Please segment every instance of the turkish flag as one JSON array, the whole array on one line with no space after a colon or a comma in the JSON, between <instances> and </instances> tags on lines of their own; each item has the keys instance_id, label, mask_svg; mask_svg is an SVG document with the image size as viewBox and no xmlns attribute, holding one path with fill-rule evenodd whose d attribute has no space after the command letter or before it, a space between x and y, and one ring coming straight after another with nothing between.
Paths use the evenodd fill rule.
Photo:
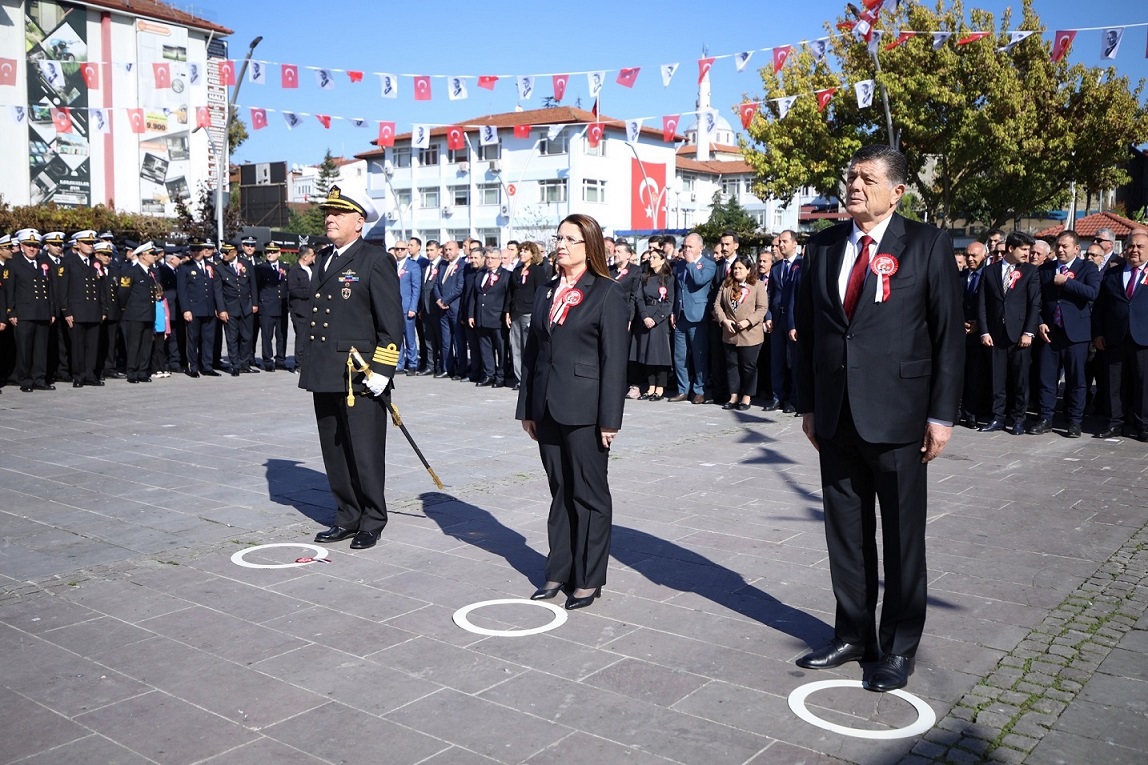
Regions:
<instances>
[{"instance_id":1,"label":"turkish flag","mask_svg":"<svg viewBox=\"0 0 1148 765\"><path fill-rule=\"evenodd\" d=\"M515 125L513 129L514 135L515 138L528 139L531 134L531 130L532 126L527 124L528 125Z\"/></svg>"},{"instance_id":2,"label":"turkish flag","mask_svg":"<svg viewBox=\"0 0 1148 765\"><path fill-rule=\"evenodd\" d=\"M65 107L63 108L53 108L50 110L55 129L57 133L69 133L73 132L72 121L69 109Z\"/></svg>"},{"instance_id":3,"label":"turkish flag","mask_svg":"<svg viewBox=\"0 0 1148 765\"><path fill-rule=\"evenodd\" d=\"M759 106L759 102L747 102L739 105L739 112L743 129L748 129L755 115L758 111Z\"/></svg>"},{"instance_id":4,"label":"turkish flag","mask_svg":"<svg viewBox=\"0 0 1148 765\"><path fill-rule=\"evenodd\" d=\"M910 31L901 31L896 40L885 46L885 50L891 50L899 46L914 36L915 36L916 32Z\"/></svg>"},{"instance_id":5,"label":"turkish flag","mask_svg":"<svg viewBox=\"0 0 1148 765\"><path fill-rule=\"evenodd\" d=\"M379 122L379 134L377 140L378 147L393 147L395 139L395 122Z\"/></svg>"},{"instance_id":6,"label":"turkish flag","mask_svg":"<svg viewBox=\"0 0 1148 765\"><path fill-rule=\"evenodd\" d=\"M99 64L93 63L84 63L80 65L80 70L86 86L90 89L99 89ZM3 65L0 65L1 70Z\"/></svg>"},{"instance_id":7,"label":"turkish flag","mask_svg":"<svg viewBox=\"0 0 1148 765\"><path fill-rule=\"evenodd\" d=\"M453 126L448 129L447 140L447 148L450 150L462 150L465 146L464 131L459 127Z\"/></svg>"},{"instance_id":8,"label":"turkish flag","mask_svg":"<svg viewBox=\"0 0 1148 765\"><path fill-rule=\"evenodd\" d=\"M709 72L715 60L714 56L713 57L703 58L698 60L699 73L698 84L702 84L701 83Z\"/></svg>"},{"instance_id":9,"label":"turkish flag","mask_svg":"<svg viewBox=\"0 0 1148 765\"><path fill-rule=\"evenodd\" d=\"M616 80L617 84L621 85L628 88L632 88L634 85L640 70L640 67L635 67L631 68L624 68L619 71L619 74Z\"/></svg>"},{"instance_id":10,"label":"turkish flag","mask_svg":"<svg viewBox=\"0 0 1148 765\"><path fill-rule=\"evenodd\" d=\"M664 228L666 224L665 194L666 164L641 163L635 158L631 158L631 229L657 229Z\"/></svg>"},{"instance_id":11,"label":"turkish flag","mask_svg":"<svg viewBox=\"0 0 1148 765\"><path fill-rule=\"evenodd\" d=\"M153 63L152 65L156 89L169 89L171 86L171 80L170 65L167 63Z\"/></svg>"},{"instance_id":12,"label":"turkish flag","mask_svg":"<svg viewBox=\"0 0 1148 765\"><path fill-rule=\"evenodd\" d=\"M209 108L205 106L196 107L196 118L197 128L211 128L211 117Z\"/></svg>"},{"instance_id":13,"label":"turkish flag","mask_svg":"<svg viewBox=\"0 0 1148 765\"><path fill-rule=\"evenodd\" d=\"M489 90L493 90L499 78L496 76L479 76L477 82L478 87Z\"/></svg>"},{"instance_id":14,"label":"turkish flag","mask_svg":"<svg viewBox=\"0 0 1148 765\"><path fill-rule=\"evenodd\" d=\"M315 115L319 122L323 125L325 129L329 129L331 122L331 117L327 115L319 114Z\"/></svg>"},{"instance_id":15,"label":"turkish flag","mask_svg":"<svg viewBox=\"0 0 1148 765\"><path fill-rule=\"evenodd\" d=\"M352 70L348 70L347 73L349 77L351 83L358 83L362 81L364 74L362 71Z\"/></svg>"},{"instance_id":16,"label":"turkish flag","mask_svg":"<svg viewBox=\"0 0 1148 765\"><path fill-rule=\"evenodd\" d=\"M786 45L772 48L774 72L775 75L783 68L792 50L792 46Z\"/></svg>"},{"instance_id":17,"label":"turkish flag","mask_svg":"<svg viewBox=\"0 0 1148 765\"><path fill-rule=\"evenodd\" d=\"M830 101L837 88L827 88L815 92L818 102L818 110L823 111Z\"/></svg>"},{"instance_id":18,"label":"turkish flag","mask_svg":"<svg viewBox=\"0 0 1148 765\"><path fill-rule=\"evenodd\" d=\"M680 115L672 115L668 116L663 116L663 140L668 143L673 142L678 126L680 119Z\"/></svg>"},{"instance_id":19,"label":"turkish flag","mask_svg":"<svg viewBox=\"0 0 1148 765\"><path fill-rule=\"evenodd\" d=\"M0 86L16 86L17 61L14 59L4 58L0 58Z\"/></svg>"},{"instance_id":20,"label":"turkish flag","mask_svg":"<svg viewBox=\"0 0 1148 765\"><path fill-rule=\"evenodd\" d=\"M559 102L563 100L568 82L569 78L569 74L557 74L552 77L554 96L555 100Z\"/></svg>"},{"instance_id":21,"label":"turkish flag","mask_svg":"<svg viewBox=\"0 0 1148 765\"><path fill-rule=\"evenodd\" d=\"M290 64L283 64L281 67L281 88L288 89L298 88L298 69L296 65Z\"/></svg>"},{"instance_id":22,"label":"turkish flag","mask_svg":"<svg viewBox=\"0 0 1148 765\"><path fill-rule=\"evenodd\" d=\"M146 124L142 108L133 108L127 110L130 125L133 133L139 134L143 134L146 128Z\"/></svg>"},{"instance_id":23,"label":"turkish flag","mask_svg":"<svg viewBox=\"0 0 1148 765\"><path fill-rule=\"evenodd\" d=\"M225 86L235 86L236 80L235 62L232 60L226 60L219 63L218 68L221 84Z\"/></svg>"},{"instance_id":24,"label":"turkish flag","mask_svg":"<svg viewBox=\"0 0 1148 765\"><path fill-rule=\"evenodd\" d=\"M1060 61L1066 55L1074 40L1076 34L1076 30L1057 30L1054 36L1054 40L1051 53L1051 61L1055 63Z\"/></svg>"},{"instance_id":25,"label":"turkish flag","mask_svg":"<svg viewBox=\"0 0 1148 765\"><path fill-rule=\"evenodd\" d=\"M965 45L987 37L993 33L989 32L974 32L958 40L956 45Z\"/></svg>"},{"instance_id":26,"label":"turkish flag","mask_svg":"<svg viewBox=\"0 0 1148 765\"><path fill-rule=\"evenodd\" d=\"M250 108L252 128L255 130L266 128L268 124L266 110L261 108Z\"/></svg>"},{"instance_id":27,"label":"turkish flag","mask_svg":"<svg viewBox=\"0 0 1148 765\"><path fill-rule=\"evenodd\" d=\"M588 146L591 148L597 148L603 138L604 130L604 123L596 122L590 124L587 131L587 136Z\"/></svg>"},{"instance_id":28,"label":"turkish flag","mask_svg":"<svg viewBox=\"0 0 1148 765\"><path fill-rule=\"evenodd\" d=\"M414 83L415 97L415 101L427 101L431 100L431 81L430 76L415 76L413 79Z\"/></svg>"}]
</instances>

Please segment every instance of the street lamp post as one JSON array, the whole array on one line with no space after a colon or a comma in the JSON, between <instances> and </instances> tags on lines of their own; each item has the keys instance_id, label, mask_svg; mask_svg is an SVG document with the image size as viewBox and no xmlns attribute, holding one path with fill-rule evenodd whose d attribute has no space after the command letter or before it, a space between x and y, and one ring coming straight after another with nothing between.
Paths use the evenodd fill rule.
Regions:
<instances>
[{"instance_id":1,"label":"street lamp post","mask_svg":"<svg viewBox=\"0 0 1148 765\"><path fill-rule=\"evenodd\" d=\"M217 159L217 177L215 206L216 218L216 227L218 240L216 246L221 246L223 242L224 229L223 222L223 174L225 170L225 154L223 148L218 145L210 133L205 131L210 145ZM198 132L204 128L198 126L191 133ZM226 146L226 137L224 142Z\"/></svg>"},{"instance_id":2,"label":"street lamp post","mask_svg":"<svg viewBox=\"0 0 1148 765\"><path fill-rule=\"evenodd\" d=\"M218 173L216 189L216 223L218 240L216 245L221 247L224 237L223 216L223 186L228 177L230 142L230 130L241 85L256 46L262 41L262 36L257 36L251 42L236 80L232 95L225 107L225 113L223 137L221 145L217 144L208 132L208 139L218 159ZM199 131L198 127L193 132Z\"/></svg>"}]
</instances>

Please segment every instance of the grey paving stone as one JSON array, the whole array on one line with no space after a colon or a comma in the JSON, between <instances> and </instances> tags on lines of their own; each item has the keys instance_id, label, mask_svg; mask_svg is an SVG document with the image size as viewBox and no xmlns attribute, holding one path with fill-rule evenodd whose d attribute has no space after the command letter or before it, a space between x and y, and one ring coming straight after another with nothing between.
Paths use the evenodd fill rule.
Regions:
<instances>
[{"instance_id":1,"label":"grey paving stone","mask_svg":"<svg viewBox=\"0 0 1148 765\"><path fill-rule=\"evenodd\" d=\"M4 741L3 756L8 762L56 748L89 736L91 731L66 717L37 704L6 688L0 688L0 741Z\"/></svg>"},{"instance_id":2,"label":"grey paving stone","mask_svg":"<svg viewBox=\"0 0 1148 765\"><path fill-rule=\"evenodd\" d=\"M661 706L671 706L709 682L706 678L683 671L628 658L623 658L582 679L586 684Z\"/></svg>"},{"instance_id":3,"label":"grey paving stone","mask_svg":"<svg viewBox=\"0 0 1148 765\"><path fill-rule=\"evenodd\" d=\"M152 761L100 735L93 734L62 745L42 751L25 759L20 760L21 765L91 765L95 763L106 763L110 765L145 765ZM7 750L5 756L11 753ZM6 740L6 751L7 743L12 740Z\"/></svg>"},{"instance_id":4,"label":"grey paving stone","mask_svg":"<svg viewBox=\"0 0 1148 765\"><path fill-rule=\"evenodd\" d=\"M1062 731L1090 737L1098 741L1123 746L1140 751L1148 751L1148 717L1119 706L1104 705L1089 701L1078 700L1067 709L1059 718L1057 728Z\"/></svg>"},{"instance_id":5,"label":"grey paving stone","mask_svg":"<svg viewBox=\"0 0 1148 765\"><path fill-rule=\"evenodd\" d=\"M1138 714L1148 715L1148 684L1143 681L1106 673L1102 671L1093 676L1081 691L1079 698L1088 701L1122 707ZM1141 654L1139 664L1143 663L1145 657Z\"/></svg>"},{"instance_id":6,"label":"grey paving stone","mask_svg":"<svg viewBox=\"0 0 1148 765\"><path fill-rule=\"evenodd\" d=\"M1102 762L1108 765L1141 765L1143 761L1143 750L1129 749L1106 742L1098 741L1092 737L1057 731L1053 731L1044 737L1041 742L1025 760L1027 765L1077 765L1081 763Z\"/></svg>"},{"instance_id":7,"label":"grey paving stone","mask_svg":"<svg viewBox=\"0 0 1148 765\"><path fill-rule=\"evenodd\" d=\"M450 744L389 721L333 702L329 703L266 729L262 732L271 739L329 762L344 762L353 744L355 758L363 762L384 762L396 765L412 765L448 748Z\"/></svg>"},{"instance_id":8,"label":"grey paving stone","mask_svg":"<svg viewBox=\"0 0 1148 765\"><path fill-rule=\"evenodd\" d=\"M262 737L255 740L203 761L204 765L249 765L253 763L275 763L275 765L319 765L325 761L294 748L270 739Z\"/></svg>"},{"instance_id":9,"label":"grey paving stone","mask_svg":"<svg viewBox=\"0 0 1148 765\"><path fill-rule=\"evenodd\" d=\"M154 632L235 662L250 664L304 645L304 641L274 629L198 606L189 606L181 610L142 621L139 625ZM211 625L210 629L204 629L204 625Z\"/></svg>"},{"instance_id":10,"label":"grey paving stone","mask_svg":"<svg viewBox=\"0 0 1148 765\"><path fill-rule=\"evenodd\" d=\"M470 650L420 636L412 640L372 654L369 658L378 664L467 693L477 693L525 671L523 667Z\"/></svg>"},{"instance_id":11,"label":"grey paving stone","mask_svg":"<svg viewBox=\"0 0 1148 765\"><path fill-rule=\"evenodd\" d=\"M1148 664L1145 660L1145 656L1148 651L1130 650L1120 647L1127 644L1122 641L1118 647L1114 648L1100 666L1100 672L1141 681L1144 685L1148 685Z\"/></svg>"}]
</instances>

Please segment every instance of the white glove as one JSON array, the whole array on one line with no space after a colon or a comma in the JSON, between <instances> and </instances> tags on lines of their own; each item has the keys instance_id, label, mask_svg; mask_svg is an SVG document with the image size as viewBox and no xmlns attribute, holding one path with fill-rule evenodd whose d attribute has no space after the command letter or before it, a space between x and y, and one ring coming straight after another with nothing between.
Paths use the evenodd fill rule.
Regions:
<instances>
[{"instance_id":1,"label":"white glove","mask_svg":"<svg viewBox=\"0 0 1148 765\"><path fill-rule=\"evenodd\" d=\"M373 396L377 397L382 395L390 381L389 377L376 373L365 378L365 384Z\"/></svg>"}]
</instances>

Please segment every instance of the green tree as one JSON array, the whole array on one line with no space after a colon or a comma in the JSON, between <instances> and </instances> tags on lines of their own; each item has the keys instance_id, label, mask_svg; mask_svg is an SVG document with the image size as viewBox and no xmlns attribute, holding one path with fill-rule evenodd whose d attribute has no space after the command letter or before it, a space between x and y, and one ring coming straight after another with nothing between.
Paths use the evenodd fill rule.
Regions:
<instances>
[{"instance_id":1,"label":"green tree","mask_svg":"<svg viewBox=\"0 0 1148 765\"><path fill-rule=\"evenodd\" d=\"M217 235L216 196L215 189L201 183L198 192L198 198L187 201L181 200L176 202L176 214L178 229L190 237L208 238L215 239ZM232 196L224 208L224 237L232 236L246 224L240 216L237 196Z\"/></svg>"},{"instance_id":2,"label":"green tree","mask_svg":"<svg viewBox=\"0 0 1148 765\"><path fill-rule=\"evenodd\" d=\"M317 204L309 203L305 209L299 210L295 208L290 208L286 232L309 236L321 236L325 234L324 215Z\"/></svg>"},{"instance_id":3,"label":"green tree","mask_svg":"<svg viewBox=\"0 0 1148 765\"><path fill-rule=\"evenodd\" d=\"M934 8L906 3L883 15L875 26L885 33L878 52L880 73L863 40L851 35L831 36L831 50L840 64L840 72L814 61L807 48L795 52L778 76L768 67L761 70L766 105L753 121L741 148L755 173L754 194L787 198L808 185L824 195L838 195L846 160L863 144L890 141L880 97L872 108L858 109L852 87L856 82L872 79L888 93L895 141L908 158L911 182L929 219L950 223L959 216L998 226L1017 214L1060 205L1073 181L1097 190L1123 182L1127 145L1148 139L1148 113L1140 102L1143 83L1134 88L1114 71L1050 61L1050 42L1035 34L1004 52L1010 29L1045 30L1030 1L1024 0L1018 24L1006 10L996 33L961 47L954 42L972 31L993 31L994 15L975 8L966 13L961 2L938 0ZM890 50L883 49L900 29L950 31L954 36L936 52L929 35L919 35ZM819 111L813 91L838 88L825 112ZM774 98L798 95L784 121L779 118Z\"/></svg>"},{"instance_id":4,"label":"green tree","mask_svg":"<svg viewBox=\"0 0 1148 765\"><path fill-rule=\"evenodd\" d=\"M249 137L249 133L245 124L239 117L232 116L228 126L228 137L230 153L234 153Z\"/></svg>"},{"instance_id":5,"label":"green tree","mask_svg":"<svg viewBox=\"0 0 1148 765\"><path fill-rule=\"evenodd\" d=\"M741 239L752 238L757 230L757 222L741 205L734 194L725 195L719 190L713 194L711 213L708 221L695 227L692 231L701 235L706 243L712 245L719 241L722 233L726 231L734 231Z\"/></svg>"},{"instance_id":6,"label":"green tree","mask_svg":"<svg viewBox=\"0 0 1148 765\"><path fill-rule=\"evenodd\" d=\"M326 198L333 183L338 179L339 173L339 167L329 149L325 153L323 161L319 166L319 171L316 179L314 196L317 198Z\"/></svg>"}]
</instances>

